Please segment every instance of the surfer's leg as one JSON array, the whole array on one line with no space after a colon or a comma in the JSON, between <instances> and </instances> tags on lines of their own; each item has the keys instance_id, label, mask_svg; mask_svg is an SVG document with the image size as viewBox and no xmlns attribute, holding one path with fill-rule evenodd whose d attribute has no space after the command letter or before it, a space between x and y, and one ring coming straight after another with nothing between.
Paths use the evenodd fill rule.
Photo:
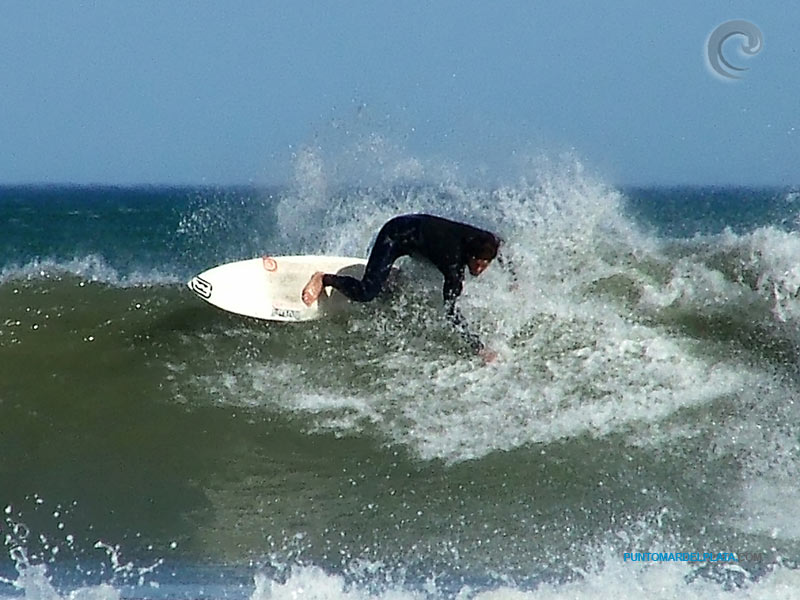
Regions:
<instances>
[{"instance_id":1,"label":"surfer's leg","mask_svg":"<svg viewBox=\"0 0 800 600\"><path fill-rule=\"evenodd\" d=\"M388 233L382 230L377 237L370 254L363 276L361 280L349 276L326 274L322 277L322 286L332 286L351 300L361 302L368 302L374 299L381 291L389 275L392 265L399 255L397 251L397 244Z\"/></svg>"},{"instance_id":2,"label":"surfer's leg","mask_svg":"<svg viewBox=\"0 0 800 600\"><path fill-rule=\"evenodd\" d=\"M367 263L363 276L361 280L346 275L326 274L322 272L314 273L304 288L301 296L304 303L309 306L315 302L321 294L324 287L331 286L339 291L352 301L367 302L373 300L380 292L395 259L391 250L391 245L380 244L376 241Z\"/></svg>"},{"instance_id":3,"label":"surfer's leg","mask_svg":"<svg viewBox=\"0 0 800 600\"><path fill-rule=\"evenodd\" d=\"M397 217L385 223L379 232L374 243L361 280L349 276L332 274L315 273L306 285L302 293L302 298L306 305L311 305L321 294L323 287L331 286L353 301L366 302L373 300L381 291L391 271L392 265L397 258L406 254L410 238L415 235L416 221L403 217Z\"/></svg>"}]
</instances>

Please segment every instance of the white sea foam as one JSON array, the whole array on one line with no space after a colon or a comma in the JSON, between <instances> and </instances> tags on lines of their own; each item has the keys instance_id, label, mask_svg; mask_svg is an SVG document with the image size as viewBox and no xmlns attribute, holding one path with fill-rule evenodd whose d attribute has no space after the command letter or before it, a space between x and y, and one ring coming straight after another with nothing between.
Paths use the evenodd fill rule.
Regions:
<instances>
[{"instance_id":1,"label":"white sea foam","mask_svg":"<svg viewBox=\"0 0 800 600\"><path fill-rule=\"evenodd\" d=\"M678 251L682 255L671 267L670 277L665 283L655 282L644 287L643 305L661 309L669 307L706 314L729 312L744 312L748 319L762 322L771 321L796 324L800 317L800 266L796 258L800 252L800 235L794 231L784 231L767 225L748 233L737 233L727 230L720 235L700 237L685 244L686 248Z\"/></svg>"},{"instance_id":2,"label":"white sea foam","mask_svg":"<svg viewBox=\"0 0 800 600\"><path fill-rule=\"evenodd\" d=\"M460 305L474 327L501 356L497 364L482 366L479 361L411 340L400 340L402 326L388 321L415 317L390 311L362 324L356 318L350 329L355 337L372 336L383 345L378 368L382 382L368 389L321 389L317 383L307 385L299 368L259 375L259 366L244 369L251 381L242 384L240 402L251 396L309 417L313 429L376 430L388 443L405 445L422 458L456 461L478 458L494 451L584 435L597 437L659 423L682 409L712 403L751 385L759 376L741 364L704 353L699 344L661 326L647 323L620 299L596 293L595 287L615 277L625 277L642 290L643 304L660 304L651 278L637 266L647 261L667 262L658 242L640 232L624 214L622 195L586 174L580 163L570 158L555 162L536 161L534 172L489 192L445 180L438 186L407 186L398 191L392 183L332 196L328 173L338 176L312 148L298 155L298 188L279 207L282 228L318 233L313 251L359 253L386 219L400 212L429 212L454 216L498 230L507 240L505 251L513 257L519 281L515 290L508 274L495 267L479 279L468 279ZM443 330L443 323L422 321L418 329ZM436 277L432 276L428 291L438 297Z\"/></svg>"},{"instance_id":3,"label":"white sea foam","mask_svg":"<svg viewBox=\"0 0 800 600\"><path fill-rule=\"evenodd\" d=\"M793 600L800 585L800 572L779 567L761 579L731 590L714 581L692 576L693 568L681 563L637 564L625 563L620 557L605 561L604 567L584 572L582 576L566 583L543 583L532 590L509 585L481 591L465 586L455 594L456 598L478 600L554 600L566 599L618 600L647 598L657 600L749 600L754 599ZM249 600L309 598L359 600L368 598L394 600L451 597L437 588L437 581L431 580L420 589L412 590L397 586L378 592L348 584L342 576L327 573L316 567L301 567L292 570L291 575L284 581L276 581L262 575L255 576L255 588ZM729 569L737 575L741 573L735 565Z\"/></svg>"},{"instance_id":4,"label":"white sea foam","mask_svg":"<svg viewBox=\"0 0 800 600\"><path fill-rule=\"evenodd\" d=\"M753 582L735 565L728 568L733 575L744 579L744 583L731 589L716 581L693 575L694 568L683 563L632 563L616 557L605 561L602 567L586 571L565 583L542 583L534 587L509 584L482 591L465 585L454 593L438 588L442 584L434 578L421 585L410 587L401 583L387 585L380 589L350 582L340 574L330 573L314 566L295 566L287 577L275 578L259 573L255 577L249 594L235 583L226 586L223 574L213 588L201 583L170 586L169 590L148 586L129 588L104 584L63 591L54 589L44 568L32 568L15 580L13 593L0 590L0 598L16 598L21 591L27 600L117 600L121 597L154 598L170 597L169 592L178 593L179 597L232 598L244 597L253 600L278 600L295 598L358 600L414 600L456 597L465 600L593 600L604 599L619 600L647 598L657 600L794 600L800 585L800 572L779 566Z\"/></svg>"}]
</instances>

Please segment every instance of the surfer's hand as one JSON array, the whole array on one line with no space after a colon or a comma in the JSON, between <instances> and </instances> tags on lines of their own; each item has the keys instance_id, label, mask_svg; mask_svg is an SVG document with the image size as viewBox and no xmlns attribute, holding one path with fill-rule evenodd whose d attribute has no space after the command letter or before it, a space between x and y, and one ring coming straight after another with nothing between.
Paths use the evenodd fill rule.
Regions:
<instances>
[{"instance_id":1,"label":"surfer's hand","mask_svg":"<svg viewBox=\"0 0 800 600\"><path fill-rule=\"evenodd\" d=\"M493 362L497 359L498 353L488 348L485 347L479 350L478 354L486 365Z\"/></svg>"}]
</instances>

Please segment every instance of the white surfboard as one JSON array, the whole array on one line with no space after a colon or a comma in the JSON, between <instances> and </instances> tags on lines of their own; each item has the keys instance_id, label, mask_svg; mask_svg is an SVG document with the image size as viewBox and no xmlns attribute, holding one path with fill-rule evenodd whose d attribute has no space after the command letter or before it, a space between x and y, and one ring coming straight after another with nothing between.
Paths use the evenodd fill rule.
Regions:
<instances>
[{"instance_id":1,"label":"white surfboard","mask_svg":"<svg viewBox=\"0 0 800 600\"><path fill-rule=\"evenodd\" d=\"M312 274L317 271L353 276L360 279L367 261L356 257L308 256L267 256L220 265L201 273L190 280L188 286L193 292L214 306L230 312L260 319L291 322L312 320L342 309L350 302L346 297L329 287L324 288L320 298L309 307L304 304L301 298L302 291Z\"/></svg>"}]
</instances>

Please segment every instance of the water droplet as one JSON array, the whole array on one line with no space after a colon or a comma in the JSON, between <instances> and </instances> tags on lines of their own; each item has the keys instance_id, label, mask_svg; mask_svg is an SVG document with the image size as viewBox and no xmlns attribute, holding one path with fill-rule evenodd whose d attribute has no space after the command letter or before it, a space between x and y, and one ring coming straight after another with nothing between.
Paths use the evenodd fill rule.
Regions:
<instances>
[{"instance_id":1,"label":"water droplet","mask_svg":"<svg viewBox=\"0 0 800 600\"><path fill-rule=\"evenodd\" d=\"M19 539L24 540L28 538L29 532L27 526L21 523L19 523L14 525L13 530L14 535Z\"/></svg>"}]
</instances>

